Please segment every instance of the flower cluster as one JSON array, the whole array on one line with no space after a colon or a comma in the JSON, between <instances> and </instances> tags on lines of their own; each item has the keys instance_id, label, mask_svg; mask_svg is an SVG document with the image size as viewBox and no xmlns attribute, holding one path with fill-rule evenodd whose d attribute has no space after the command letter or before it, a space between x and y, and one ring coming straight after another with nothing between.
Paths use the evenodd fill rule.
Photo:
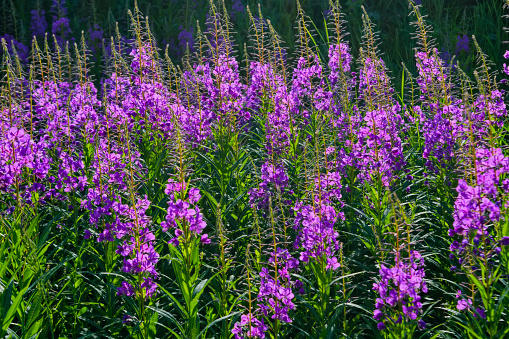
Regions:
<instances>
[{"instance_id":1,"label":"flower cluster","mask_svg":"<svg viewBox=\"0 0 509 339\"><path fill-rule=\"evenodd\" d=\"M379 282L373 284L373 289L380 295L376 300L374 315L373 317L378 323L378 330L395 327L403 321L415 321L418 317L422 307L420 292L427 293L427 286L424 280L424 261L420 254L416 251L411 252L409 258L402 258L399 250L395 256L395 265L390 268L381 263L379 272L380 276ZM420 318L418 325L423 328L427 324Z\"/></svg>"},{"instance_id":2,"label":"flower cluster","mask_svg":"<svg viewBox=\"0 0 509 339\"><path fill-rule=\"evenodd\" d=\"M456 142L460 137L464 135L465 129L464 117L462 108L456 104L452 104L438 109L438 112L431 118L427 119L423 117L423 133L425 144L424 143L423 157L426 161L426 165L428 169L438 172L438 166L443 167L448 162L454 159Z\"/></svg>"},{"instance_id":3,"label":"flower cluster","mask_svg":"<svg viewBox=\"0 0 509 339\"><path fill-rule=\"evenodd\" d=\"M299 261L291 256L288 250L277 248L276 253L272 253L268 263L274 268L272 272L264 266L260 273L260 287L258 295L258 301L260 310L263 315L272 319L277 319L286 323L291 323L292 321L287 312L296 308L292 300L294 296L292 288L300 288L303 286L299 280L293 281L289 273L298 267Z\"/></svg>"},{"instance_id":4,"label":"flower cluster","mask_svg":"<svg viewBox=\"0 0 509 339\"><path fill-rule=\"evenodd\" d=\"M457 303L456 308L460 311L471 310L473 313L474 317L480 316L479 317L485 320L486 316L485 310L481 307L474 308L472 301L472 299L467 296L463 295L461 290L458 290L456 294Z\"/></svg>"},{"instance_id":5,"label":"flower cluster","mask_svg":"<svg viewBox=\"0 0 509 339\"><path fill-rule=\"evenodd\" d=\"M351 70L351 65L353 57L350 53L350 47L346 44L341 43L338 45L331 45L329 48L329 62L328 64L330 73L329 74L329 80L332 86L335 86L339 82L341 77L341 73L349 73Z\"/></svg>"},{"instance_id":6,"label":"flower cluster","mask_svg":"<svg viewBox=\"0 0 509 339\"><path fill-rule=\"evenodd\" d=\"M507 75L509 75L509 68L505 62L503 65L503 72ZM506 51L504 54L504 58L507 59L509 59L509 51Z\"/></svg>"},{"instance_id":7,"label":"flower cluster","mask_svg":"<svg viewBox=\"0 0 509 339\"><path fill-rule=\"evenodd\" d=\"M240 322L235 323L232 333L235 334L235 338L244 338L248 337L265 338L265 332L268 328L264 322L264 318L277 320L283 323L291 323L292 320L287 312L295 309L293 289L298 289L299 293L303 293L303 283L299 280L292 280L290 272L296 270L300 261L292 257L286 249L277 248L274 254L272 252L269 261L270 269L264 266L259 274L260 280L260 284L257 299L258 306L257 313L260 313L261 321L250 313L247 315L242 315Z\"/></svg>"},{"instance_id":8,"label":"flower cluster","mask_svg":"<svg viewBox=\"0 0 509 339\"><path fill-rule=\"evenodd\" d=\"M146 199L139 199L134 208L128 208L128 206L119 206L124 215L128 217L128 222L121 222L117 218L116 229L116 235L117 239L121 239L122 243L118 246L117 253L124 257L122 271L133 275L142 274L142 280L134 284L131 282L123 281L117 292L118 295L132 296L138 293L147 298L151 297L156 291L157 285L154 281L158 276L155 266L159 259L159 254L155 251L154 244L155 237L148 226L150 220L145 213L150 206L150 201Z\"/></svg>"},{"instance_id":9,"label":"flower cluster","mask_svg":"<svg viewBox=\"0 0 509 339\"><path fill-rule=\"evenodd\" d=\"M235 323L233 328L231 332L235 335L235 339L254 338L265 338L265 331L267 331L268 327L264 322L263 318L260 320L255 317L250 313L241 315L241 321Z\"/></svg>"},{"instance_id":10,"label":"flower cluster","mask_svg":"<svg viewBox=\"0 0 509 339\"><path fill-rule=\"evenodd\" d=\"M4 34L4 35L0 37L0 41L5 41L6 46L9 54L12 56L17 55L20 61L25 62L26 62L29 56L29 48L21 42L15 39L15 37L9 34ZM2 48L3 50L3 45Z\"/></svg>"},{"instance_id":11,"label":"flower cluster","mask_svg":"<svg viewBox=\"0 0 509 339\"><path fill-rule=\"evenodd\" d=\"M46 11L42 10L35 9L31 11L32 16L31 17L31 32L32 36L39 37L43 37L48 28L47 23L45 17L45 12Z\"/></svg>"},{"instance_id":12,"label":"flower cluster","mask_svg":"<svg viewBox=\"0 0 509 339\"><path fill-rule=\"evenodd\" d=\"M443 60L438 56L438 52L435 48L430 55L424 52L416 52L416 64L419 72L419 76L417 79L417 84L419 85L421 93L421 100L425 100L428 99L430 104L437 104L438 98L447 97L450 95L450 83L447 81L449 77L448 73L448 69L444 64Z\"/></svg>"},{"instance_id":13,"label":"flower cluster","mask_svg":"<svg viewBox=\"0 0 509 339\"><path fill-rule=\"evenodd\" d=\"M374 101L385 100L391 96L394 90L390 85L390 80L386 70L385 62L380 57L368 57L363 60L359 73L359 89L360 99L364 100L371 110Z\"/></svg>"},{"instance_id":14,"label":"flower cluster","mask_svg":"<svg viewBox=\"0 0 509 339\"><path fill-rule=\"evenodd\" d=\"M202 243L207 244L211 242L207 234L202 233L206 225L199 207L195 205L199 202L201 196L198 188L190 188L188 191L186 183L178 183L169 178L165 192L170 198L166 219L161 224L162 229L166 232L171 228L174 229L175 237L170 240L173 245L178 246L183 238L186 242L190 237L199 238Z\"/></svg>"},{"instance_id":15,"label":"flower cluster","mask_svg":"<svg viewBox=\"0 0 509 339\"><path fill-rule=\"evenodd\" d=\"M308 262L310 258L315 258L320 261L324 255L327 263L327 268L335 270L339 267L338 261L334 254L339 248L339 243L337 239L339 234L334 228L338 216L333 206L322 204L314 208L308 205L304 205L298 202L294 209L296 213L295 227L298 231L297 240L294 247L301 248L300 259L304 262Z\"/></svg>"},{"instance_id":16,"label":"flower cluster","mask_svg":"<svg viewBox=\"0 0 509 339\"><path fill-rule=\"evenodd\" d=\"M234 0L232 3L232 7L231 14L232 20L235 20L240 14L245 12L244 7L241 1L242 0Z\"/></svg>"},{"instance_id":17,"label":"flower cluster","mask_svg":"<svg viewBox=\"0 0 509 339\"><path fill-rule=\"evenodd\" d=\"M67 41L71 33L70 23L68 18L62 17L64 18L57 19L53 21L51 30L52 32L56 37L59 46L63 47L65 42Z\"/></svg>"},{"instance_id":18,"label":"flower cluster","mask_svg":"<svg viewBox=\"0 0 509 339\"><path fill-rule=\"evenodd\" d=\"M97 53L100 49L102 46L103 39L104 33L102 29L98 24L94 24L92 29L91 27L89 30L89 40L88 44L93 52ZM108 45L109 48L109 44L105 44Z\"/></svg>"},{"instance_id":19,"label":"flower cluster","mask_svg":"<svg viewBox=\"0 0 509 339\"><path fill-rule=\"evenodd\" d=\"M451 244L450 248L454 255L459 257L460 264L465 264L463 257L470 254L487 259L501 251L498 246L506 244L506 238L493 231L493 226L504 220L502 199L501 195L509 189L509 179L503 179L504 175L509 173L509 159L503 155L502 150L498 149L477 149L475 155L476 181L475 185L470 185L463 179L459 180L457 189L458 195L455 202L454 219L453 228L448 231L451 237L459 236L459 241L455 241ZM491 247L495 247L495 251L491 251ZM502 237L497 240L497 236Z\"/></svg>"},{"instance_id":20,"label":"flower cluster","mask_svg":"<svg viewBox=\"0 0 509 339\"><path fill-rule=\"evenodd\" d=\"M465 33L464 35L458 35L457 39L456 54L458 54L462 52L468 53L470 49L469 46L469 42L470 42L468 37Z\"/></svg>"},{"instance_id":21,"label":"flower cluster","mask_svg":"<svg viewBox=\"0 0 509 339\"><path fill-rule=\"evenodd\" d=\"M404 122L400 113L402 107L396 103L390 107L382 108L367 112L363 119L363 126L360 127L357 134L357 142L352 146L353 151L350 155L352 158L352 164L360 170L358 178L362 181L371 181L375 178L381 180L384 186L389 186L395 174L403 168L405 164L403 153L403 147L400 133L404 128Z\"/></svg>"},{"instance_id":22,"label":"flower cluster","mask_svg":"<svg viewBox=\"0 0 509 339\"><path fill-rule=\"evenodd\" d=\"M287 187L289 178L283 166L281 165L274 165L267 161L262 165L261 172L261 181L258 188L254 188L249 191L249 200L252 207L265 211L268 211L270 206L270 199L276 197L277 193L281 194L285 193L285 188Z\"/></svg>"}]
</instances>

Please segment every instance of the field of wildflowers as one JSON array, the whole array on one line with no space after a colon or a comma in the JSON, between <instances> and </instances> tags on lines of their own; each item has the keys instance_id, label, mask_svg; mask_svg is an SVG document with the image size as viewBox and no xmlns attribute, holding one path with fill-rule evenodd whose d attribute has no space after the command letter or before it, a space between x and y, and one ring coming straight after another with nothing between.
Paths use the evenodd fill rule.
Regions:
<instances>
[{"instance_id":1,"label":"field of wildflowers","mask_svg":"<svg viewBox=\"0 0 509 339\"><path fill-rule=\"evenodd\" d=\"M498 38L455 33L455 48L440 46L421 1L409 0L402 9L414 37L405 52L412 56L409 64L400 49L385 46L372 17L363 5L358 7L359 34L349 34L349 28L356 29L345 13L355 3L330 0L319 24L297 0L290 35L280 35L271 18L264 16L264 6L247 6L241 1L210 0L199 24L181 23L177 40L165 43L153 30L162 29L134 3L127 15L128 33L115 24L108 35L98 21L79 37L73 33L80 24L72 21L65 0L53 0L48 14L38 5L30 14L30 44L18 33L2 35L0 126L0 338L321 338L509 338L509 168L507 94L508 65L498 60L509 57ZM502 37L503 13L509 11L509 0L495 7ZM13 14L22 3L4 2ZM240 17L247 22L245 30L235 28Z\"/></svg>"}]
</instances>

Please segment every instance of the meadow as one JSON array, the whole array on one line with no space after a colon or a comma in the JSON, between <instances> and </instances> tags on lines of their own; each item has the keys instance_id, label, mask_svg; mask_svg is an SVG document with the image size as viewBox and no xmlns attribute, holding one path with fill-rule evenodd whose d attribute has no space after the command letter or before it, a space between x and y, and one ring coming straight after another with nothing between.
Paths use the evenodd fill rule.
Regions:
<instances>
[{"instance_id":1,"label":"meadow","mask_svg":"<svg viewBox=\"0 0 509 339\"><path fill-rule=\"evenodd\" d=\"M3 26L0 101L0 338L237 338L509 338L509 170L507 90L509 52L503 46L509 1L450 1L446 11L437 8L443 1L390 0L384 5L360 1L260 1L161 1L120 4L112 1L85 4L80 0L2 2Z\"/></svg>"}]
</instances>

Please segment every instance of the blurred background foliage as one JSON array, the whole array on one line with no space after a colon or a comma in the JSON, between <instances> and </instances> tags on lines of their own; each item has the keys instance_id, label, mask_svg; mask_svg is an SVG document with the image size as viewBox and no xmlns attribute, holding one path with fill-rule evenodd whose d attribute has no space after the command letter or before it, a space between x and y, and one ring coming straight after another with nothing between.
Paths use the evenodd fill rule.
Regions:
<instances>
[{"instance_id":1,"label":"blurred background foliage","mask_svg":"<svg viewBox=\"0 0 509 339\"><path fill-rule=\"evenodd\" d=\"M503 0L416 0L423 5L422 10L433 29L442 57L448 62L454 56L468 73L474 60L472 35L476 36L482 48L498 66L502 63L502 45L504 20L500 16ZM384 52L384 59L396 80L402 69L401 62L405 63L411 71L415 71L414 53L415 41L412 37L408 5L408 0L341 0L341 4L350 34L348 38L352 42L353 51L357 51L361 40L362 16L362 5L379 28L382 45L380 49ZM196 37L196 26L198 21L203 31L208 10L208 0L138 0L139 9L150 19L152 31L163 50L167 44L171 57L177 62L185 52L185 46ZM61 5L66 7L72 36L76 39L80 39L82 31L90 46L98 43L98 38L105 38L114 35L117 21L121 35L129 36L128 9L133 8L135 0L59 0ZM225 4L233 22L240 51L247 40L249 23L246 5L256 17L259 5L264 17L270 20L289 48L290 56L294 46L295 20L297 13L297 5L295 0L225 0ZM1 0L0 14L1 36L8 34L28 46L30 42L33 10L43 13L49 32L58 15L54 9L59 4L58 0ZM317 43L325 45L324 20L328 7L328 0L301 0L301 6L316 26Z\"/></svg>"}]
</instances>

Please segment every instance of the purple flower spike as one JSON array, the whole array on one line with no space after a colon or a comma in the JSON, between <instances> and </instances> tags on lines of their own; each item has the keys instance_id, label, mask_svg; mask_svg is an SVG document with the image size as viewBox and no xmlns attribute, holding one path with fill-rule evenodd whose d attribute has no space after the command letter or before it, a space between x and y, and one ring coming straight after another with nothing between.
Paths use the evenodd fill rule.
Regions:
<instances>
[{"instance_id":1,"label":"purple flower spike","mask_svg":"<svg viewBox=\"0 0 509 339\"><path fill-rule=\"evenodd\" d=\"M380 276L380 281L373 284L373 290L377 291L380 297L376 300L373 318L379 322L379 329L391 328L395 324L403 322L403 316L406 321L414 321L418 319L422 306L420 292L427 293L427 287L424 278L425 274L424 269L424 263L420 254L416 251L412 251L409 258L401 258L399 252L396 253L395 261L395 266L388 268L382 263L379 270ZM418 324L424 324L420 318Z\"/></svg>"}]
</instances>

